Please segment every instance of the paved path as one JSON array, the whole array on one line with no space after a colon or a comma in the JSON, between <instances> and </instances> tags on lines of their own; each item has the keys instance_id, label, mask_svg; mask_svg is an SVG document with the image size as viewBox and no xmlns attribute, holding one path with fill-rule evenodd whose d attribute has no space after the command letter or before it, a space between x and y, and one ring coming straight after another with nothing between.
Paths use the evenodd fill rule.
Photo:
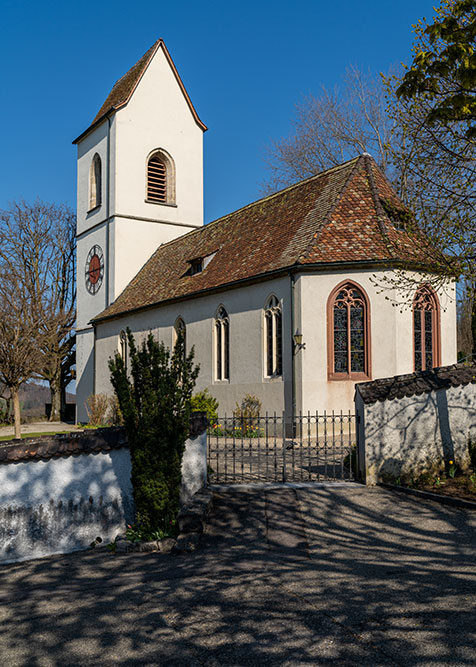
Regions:
<instances>
[{"instance_id":1,"label":"paved path","mask_svg":"<svg viewBox=\"0 0 476 667\"><path fill-rule=\"evenodd\" d=\"M32 422L21 425L21 434L38 433L67 432L84 430L82 428L67 422L56 422L41 421L37 422ZM0 426L0 436L14 435L14 425L9 425L7 426Z\"/></svg>"},{"instance_id":2,"label":"paved path","mask_svg":"<svg viewBox=\"0 0 476 667\"><path fill-rule=\"evenodd\" d=\"M5 566L0 573L0 665L77 665L308 665L403 665L472 665L476 663L476 513L400 496L387 491L348 485L318 488L224 491L217 495L215 509L201 549L191 556L177 557L153 554L113 555L108 552L89 552Z\"/></svg>"}]
</instances>

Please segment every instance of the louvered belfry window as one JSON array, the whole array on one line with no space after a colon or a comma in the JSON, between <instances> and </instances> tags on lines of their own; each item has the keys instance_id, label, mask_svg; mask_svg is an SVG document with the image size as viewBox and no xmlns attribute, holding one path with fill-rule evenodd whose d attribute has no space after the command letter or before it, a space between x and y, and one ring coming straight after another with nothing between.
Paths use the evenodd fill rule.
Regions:
<instances>
[{"instance_id":1,"label":"louvered belfry window","mask_svg":"<svg viewBox=\"0 0 476 667\"><path fill-rule=\"evenodd\" d=\"M147 179L147 199L154 202L167 203L167 169L162 159L158 155L154 155L148 160Z\"/></svg>"}]
</instances>

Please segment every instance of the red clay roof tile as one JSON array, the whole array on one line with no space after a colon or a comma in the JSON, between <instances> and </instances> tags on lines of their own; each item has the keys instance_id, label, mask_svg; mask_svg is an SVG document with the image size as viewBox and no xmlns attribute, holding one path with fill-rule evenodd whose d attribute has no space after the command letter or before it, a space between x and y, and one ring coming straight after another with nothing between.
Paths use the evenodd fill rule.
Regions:
<instances>
[{"instance_id":1,"label":"red clay roof tile","mask_svg":"<svg viewBox=\"0 0 476 667\"><path fill-rule=\"evenodd\" d=\"M299 265L350 262L408 261L410 256L418 260L415 242L405 231L397 230L381 205L388 200L396 209L405 209L370 156L360 156L247 206L159 247L114 303L92 321L98 321L173 299L187 297L204 291ZM190 276L190 258L204 257L216 251L215 255L203 272Z\"/></svg>"}]
</instances>

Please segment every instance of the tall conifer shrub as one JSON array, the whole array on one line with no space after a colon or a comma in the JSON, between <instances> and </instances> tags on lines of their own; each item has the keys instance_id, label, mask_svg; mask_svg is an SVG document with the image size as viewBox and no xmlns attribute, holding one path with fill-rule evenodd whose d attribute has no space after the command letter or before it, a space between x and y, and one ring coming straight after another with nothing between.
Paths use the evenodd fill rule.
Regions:
<instances>
[{"instance_id":1,"label":"tall conifer shrub","mask_svg":"<svg viewBox=\"0 0 476 667\"><path fill-rule=\"evenodd\" d=\"M190 401L200 367L193 364L194 354L193 348L186 357L183 338L180 333L172 353L162 343L155 340L151 334L137 347L129 328L128 331L130 374L126 370L124 362L118 352L109 362L112 382L123 417L129 445L132 465L132 481L137 519L145 536L159 529L165 529L169 520L177 514L179 507L179 497L181 478L181 464L185 443L189 433L191 409Z\"/></svg>"}]
</instances>

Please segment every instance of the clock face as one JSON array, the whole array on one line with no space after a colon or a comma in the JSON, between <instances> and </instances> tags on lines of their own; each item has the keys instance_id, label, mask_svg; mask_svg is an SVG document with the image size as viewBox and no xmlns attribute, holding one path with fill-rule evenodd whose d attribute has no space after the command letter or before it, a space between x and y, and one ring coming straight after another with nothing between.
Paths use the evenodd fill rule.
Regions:
<instances>
[{"instance_id":1,"label":"clock face","mask_svg":"<svg viewBox=\"0 0 476 667\"><path fill-rule=\"evenodd\" d=\"M104 274L104 257L102 249L98 245L94 245L90 250L87 257L85 267L85 282L87 290L92 294L96 294L101 286Z\"/></svg>"}]
</instances>

